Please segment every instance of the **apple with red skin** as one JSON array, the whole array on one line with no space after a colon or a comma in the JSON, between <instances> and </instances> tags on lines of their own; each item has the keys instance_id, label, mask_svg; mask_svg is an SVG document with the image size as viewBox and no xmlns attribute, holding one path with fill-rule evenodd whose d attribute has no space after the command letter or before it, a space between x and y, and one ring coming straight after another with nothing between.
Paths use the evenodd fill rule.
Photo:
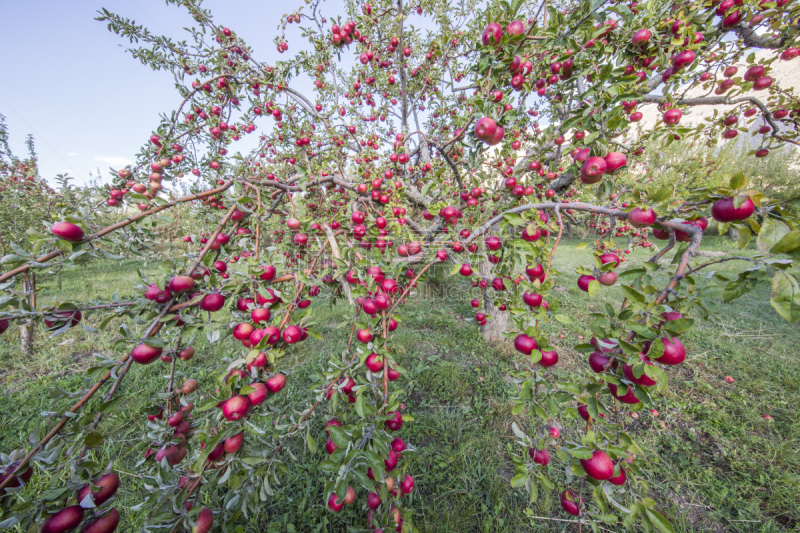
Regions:
<instances>
[{"instance_id":1,"label":"apple with red skin","mask_svg":"<svg viewBox=\"0 0 800 533\"><path fill-rule=\"evenodd\" d=\"M111 509L111 510L99 517L89 522L81 528L81 533L113 533L117 528L120 521L120 513L115 509Z\"/></svg>"},{"instance_id":2,"label":"apple with red skin","mask_svg":"<svg viewBox=\"0 0 800 533\"><path fill-rule=\"evenodd\" d=\"M664 344L664 351L663 355L655 360L663 364L670 365L677 365L682 363L686 357L686 352L684 347L680 340L676 338L669 339L665 338L658 339ZM650 345L649 342L645 345L646 349L645 354L649 349Z\"/></svg>"},{"instance_id":3,"label":"apple with red skin","mask_svg":"<svg viewBox=\"0 0 800 533\"><path fill-rule=\"evenodd\" d=\"M588 411L588 406L584 404L582 404L577 407L577 411L580 417L584 420L588 422L594 420L591 416Z\"/></svg>"},{"instance_id":4,"label":"apple with red skin","mask_svg":"<svg viewBox=\"0 0 800 533\"><path fill-rule=\"evenodd\" d=\"M588 158L583 164L580 171L581 181L585 184L594 184L601 180L603 175L605 174L608 167L606 160L600 157L594 156Z\"/></svg>"},{"instance_id":5,"label":"apple with red skin","mask_svg":"<svg viewBox=\"0 0 800 533\"><path fill-rule=\"evenodd\" d=\"M525 292L527 293L523 293L523 302L532 308L540 306L544 298L539 294L535 293L529 293Z\"/></svg>"},{"instance_id":6,"label":"apple with red skin","mask_svg":"<svg viewBox=\"0 0 800 533\"><path fill-rule=\"evenodd\" d=\"M648 208L643 209L636 207L628 215L628 222L636 228L642 228L651 226L656 222L657 216L656 212L652 209Z\"/></svg>"},{"instance_id":7,"label":"apple with red skin","mask_svg":"<svg viewBox=\"0 0 800 533\"><path fill-rule=\"evenodd\" d=\"M381 505L382 501L381 497L375 492L371 492L367 494L367 506L371 509L377 509Z\"/></svg>"},{"instance_id":8,"label":"apple with red skin","mask_svg":"<svg viewBox=\"0 0 800 533\"><path fill-rule=\"evenodd\" d=\"M57 222L51 228L51 233L61 239L71 242L78 242L84 239L84 231L80 226L67 222Z\"/></svg>"},{"instance_id":9,"label":"apple with red skin","mask_svg":"<svg viewBox=\"0 0 800 533\"><path fill-rule=\"evenodd\" d=\"M271 317L271 313L269 309L265 308L257 308L252 310L251 315L251 319L254 323L258 324L263 322L265 323L269 321Z\"/></svg>"},{"instance_id":10,"label":"apple with red skin","mask_svg":"<svg viewBox=\"0 0 800 533\"><path fill-rule=\"evenodd\" d=\"M532 351L539 348L538 347L536 340L530 337L525 334L520 334L515 338L514 345L515 349L520 352L526 355L531 355Z\"/></svg>"},{"instance_id":11,"label":"apple with red skin","mask_svg":"<svg viewBox=\"0 0 800 533\"><path fill-rule=\"evenodd\" d=\"M643 46L648 43L652 36L651 30L645 28L636 31L633 36L632 41L632 45L639 47Z\"/></svg>"},{"instance_id":12,"label":"apple with red skin","mask_svg":"<svg viewBox=\"0 0 800 533\"><path fill-rule=\"evenodd\" d=\"M595 351L590 354L589 359L589 364L593 371L598 373L603 372L605 367L608 363L610 361L610 357L605 356L599 351Z\"/></svg>"},{"instance_id":13,"label":"apple with red skin","mask_svg":"<svg viewBox=\"0 0 800 533\"><path fill-rule=\"evenodd\" d=\"M606 286L613 286L616 282L618 277L616 273L612 271L610 271L598 276L597 280L601 285Z\"/></svg>"},{"instance_id":14,"label":"apple with red skin","mask_svg":"<svg viewBox=\"0 0 800 533\"><path fill-rule=\"evenodd\" d=\"M134 362L145 365L152 363L161 356L163 349L158 347L152 347L143 343L138 345L132 350L130 355Z\"/></svg>"},{"instance_id":15,"label":"apple with red skin","mask_svg":"<svg viewBox=\"0 0 800 533\"><path fill-rule=\"evenodd\" d=\"M633 371L633 365L629 364L623 366L623 372L628 380L636 384L644 386L651 386L656 385L656 381L651 378L644 373L638 378L635 377ZM639 356L639 360L650 366L654 366L650 359L640 352Z\"/></svg>"},{"instance_id":16,"label":"apple with red skin","mask_svg":"<svg viewBox=\"0 0 800 533\"><path fill-rule=\"evenodd\" d=\"M331 494L328 500L328 506L332 511L337 512L341 511L345 504L344 500L341 501L341 503L337 503L339 500L335 493L331 493Z\"/></svg>"},{"instance_id":17,"label":"apple with red skin","mask_svg":"<svg viewBox=\"0 0 800 533\"><path fill-rule=\"evenodd\" d=\"M45 317L44 321L47 328L52 328L60 322L65 322L71 319L70 328L79 324L82 318L82 311L66 310L65 311L61 311Z\"/></svg>"},{"instance_id":18,"label":"apple with red skin","mask_svg":"<svg viewBox=\"0 0 800 533\"><path fill-rule=\"evenodd\" d=\"M247 323L240 323L234 327L233 332L233 337L238 340L249 340L253 334L255 328L251 324Z\"/></svg>"},{"instance_id":19,"label":"apple with red skin","mask_svg":"<svg viewBox=\"0 0 800 533\"><path fill-rule=\"evenodd\" d=\"M627 165L627 159L625 155L619 152L609 152L604 159L607 165L605 172L607 174L612 175L620 168Z\"/></svg>"},{"instance_id":20,"label":"apple with red skin","mask_svg":"<svg viewBox=\"0 0 800 533\"><path fill-rule=\"evenodd\" d=\"M580 459L580 462L584 469L591 478L600 481L606 480L612 477L614 473L614 464L610 457L602 450L594 450L592 453L592 457L588 459Z\"/></svg>"},{"instance_id":21,"label":"apple with red skin","mask_svg":"<svg viewBox=\"0 0 800 533\"><path fill-rule=\"evenodd\" d=\"M640 402L640 400L635 396L633 388L629 386L625 394L620 396L618 393L618 389L617 384L609 383L609 389L612 395L618 400L623 403L632 405Z\"/></svg>"},{"instance_id":22,"label":"apple with red skin","mask_svg":"<svg viewBox=\"0 0 800 533\"><path fill-rule=\"evenodd\" d=\"M360 342L366 344L372 341L374 337L371 331L364 329L359 329L357 333L357 337Z\"/></svg>"},{"instance_id":23,"label":"apple with red skin","mask_svg":"<svg viewBox=\"0 0 800 533\"><path fill-rule=\"evenodd\" d=\"M297 326L289 326L284 329L282 337L284 341L288 344L293 344L298 342L301 338L301 329Z\"/></svg>"},{"instance_id":24,"label":"apple with red skin","mask_svg":"<svg viewBox=\"0 0 800 533\"><path fill-rule=\"evenodd\" d=\"M587 292L589 291L589 286L591 282L597 279L590 275L582 275L577 279L577 284L580 290Z\"/></svg>"},{"instance_id":25,"label":"apple with red skin","mask_svg":"<svg viewBox=\"0 0 800 533\"><path fill-rule=\"evenodd\" d=\"M82 521L84 517L84 509L79 505L73 505L62 510L47 519L41 526L40 533L66 533L74 530Z\"/></svg>"},{"instance_id":26,"label":"apple with red skin","mask_svg":"<svg viewBox=\"0 0 800 533\"><path fill-rule=\"evenodd\" d=\"M210 312L216 312L223 308L225 303L225 297L218 293L209 293L211 294L206 294L199 304L199 306L202 310Z\"/></svg>"},{"instance_id":27,"label":"apple with red skin","mask_svg":"<svg viewBox=\"0 0 800 533\"><path fill-rule=\"evenodd\" d=\"M279 373L265 380L265 384L270 393L276 393L281 391L285 387L287 380L285 374Z\"/></svg>"},{"instance_id":28,"label":"apple with red skin","mask_svg":"<svg viewBox=\"0 0 800 533\"><path fill-rule=\"evenodd\" d=\"M620 474L616 476L613 476L607 480L613 484L619 486L624 485L627 479L626 469L620 466Z\"/></svg>"},{"instance_id":29,"label":"apple with red skin","mask_svg":"<svg viewBox=\"0 0 800 533\"><path fill-rule=\"evenodd\" d=\"M502 38L503 30L499 23L489 23L486 27L482 35L481 41L484 46L488 46L491 44L497 44L499 48L499 46Z\"/></svg>"},{"instance_id":30,"label":"apple with red skin","mask_svg":"<svg viewBox=\"0 0 800 533\"><path fill-rule=\"evenodd\" d=\"M403 494L410 494L413 490L415 485L415 481L412 476L407 474L404 478L400 483L400 489Z\"/></svg>"},{"instance_id":31,"label":"apple with red skin","mask_svg":"<svg viewBox=\"0 0 800 533\"><path fill-rule=\"evenodd\" d=\"M231 454L235 453L240 450L243 445L244 441L244 432L241 432L227 438L224 442L223 448L226 453Z\"/></svg>"},{"instance_id":32,"label":"apple with red skin","mask_svg":"<svg viewBox=\"0 0 800 533\"><path fill-rule=\"evenodd\" d=\"M490 117L483 117L477 121L474 129L476 137L480 140L491 145L496 144L494 140L498 132L498 124Z\"/></svg>"},{"instance_id":33,"label":"apple with red skin","mask_svg":"<svg viewBox=\"0 0 800 533\"><path fill-rule=\"evenodd\" d=\"M532 446L529 450L529 454L535 463L545 466L549 463L550 459L550 455L548 450L544 449L540 450Z\"/></svg>"},{"instance_id":34,"label":"apple with red skin","mask_svg":"<svg viewBox=\"0 0 800 533\"><path fill-rule=\"evenodd\" d=\"M371 372L375 373L380 372L383 368L384 362L382 357L375 353L371 353L365 361L365 365Z\"/></svg>"},{"instance_id":35,"label":"apple with red skin","mask_svg":"<svg viewBox=\"0 0 800 533\"><path fill-rule=\"evenodd\" d=\"M177 294L183 294L189 292L193 290L195 285L194 279L189 276L176 276L171 279L169 283L169 289L173 292Z\"/></svg>"},{"instance_id":36,"label":"apple with red skin","mask_svg":"<svg viewBox=\"0 0 800 533\"><path fill-rule=\"evenodd\" d=\"M542 356L539 363L542 367L548 368L553 366L558 363L558 355L556 351L545 351L541 351Z\"/></svg>"},{"instance_id":37,"label":"apple with red skin","mask_svg":"<svg viewBox=\"0 0 800 533\"><path fill-rule=\"evenodd\" d=\"M79 489L77 493L77 500L79 504L87 496L91 494L95 506L100 506L114 496L119 487L120 479L118 475L114 473L109 473L99 477L92 482ZM91 484L96 487L100 487L99 490L93 490Z\"/></svg>"},{"instance_id":38,"label":"apple with red skin","mask_svg":"<svg viewBox=\"0 0 800 533\"><path fill-rule=\"evenodd\" d=\"M575 516L580 516L580 511L579 502L577 497L572 491L567 489L562 492L560 498L560 502L563 509L569 514Z\"/></svg>"},{"instance_id":39,"label":"apple with red skin","mask_svg":"<svg viewBox=\"0 0 800 533\"><path fill-rule=\"evenodd\" d=\"M230 398L223 403L223 414L228 421L235 421L239 420L245 416L249 410L251 405L250 400L245 396L238 395Z\"/></svg>"},{"instance_id":40,"label":"apple with red skin","mask_svg":"<svg viewBox=\"0 0 800 533\"><path fill-rule=\"evenodd\" d=\"M250 384L251 388L255 389L255 390L247 394L247 397L253 407L261 404L267 398L268 394L268 389L265 384L258 382Z\"/></svg>"},{"instance_id":41,"label":"apple with red skin","mask_svg":"<svg viewBox=\"0 0 800 533\"><path fill-rule=\"evenodd\" d=\"M713 205L711 210L711 214L714 219L719 222L726 223L748 219L755 212L755 206L752 200L748 198L736 209L733 197L728 197L716 201Z\"/></svg>"},{"instance_id":42,"label":"apple with red skin","mask_svg":"<svg viewBox=\"0 0 800 533\"><path fill-rule=\"evenodd\" d=\"M390 444L393 450L398 453L402 453L406 449L406 445L405 441L401 438L400 437L396 437Z\"/></svg>"},{"instance_id":43,"label":"apple with red skin","mask_svg":"<svg viewBox=\"0 0 800 533\"><path fill-rule=\"evenodd\" d=\"M196 519L197 526L192 529L192 533L209 533L212 528L214 523L213 512L207 508L203 508Z\"/></svg>"}]
</instances>

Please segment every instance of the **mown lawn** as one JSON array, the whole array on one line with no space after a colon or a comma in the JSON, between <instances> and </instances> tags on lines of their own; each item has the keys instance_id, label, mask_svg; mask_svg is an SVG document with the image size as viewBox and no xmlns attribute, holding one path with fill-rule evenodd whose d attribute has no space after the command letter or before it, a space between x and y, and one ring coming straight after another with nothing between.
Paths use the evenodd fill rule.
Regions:
<instances>
[{"instance_id":1,"label":"mown lawn","mask_svg":"<svg viewBox=\"0 0 800 533\"><path fill-rule=\"evenodd\" d=\"M795 411L800 399L800 329L781 320L769 304L769 288L765 286L722 308L720 319L700 324L683 339L690 351L687 363L668 372L671 389L658 400L658 419L644 411L628 424L645 446L644 460L651 464L652 496L678 531L796 531L800 526L800 426ZM534 505L507 483L514 469L508 454L513 419L524 427L527 416L513 418L509 401L517 392L508 375L526 360L507 345L486 345L477 333L465 287L440 275L436 287L448 296L407 305L396 339L410 348L402 363L409 371L407 410L417 421L403 426L402 436L421 451L410 459L415 477L415 525L423 532L478 532L557 531L578 529L571 524L547 519L565 519L554 494ZM29 435L43 425L40 412L66 409L66 401L52 406L49 397L55 386L72 392L86 385L85 370L94 365L92 353L121 356L108 348L118 332L113 328L91 335L77 328L51 340L38 330L36 356L23 359L14 338L4 335L0 348L0 451L26 447ZM100 462L114 459L123 479L118 508L124 515L120 531L135 531L142 517L127 510L143 497L133 467L143 452L144 409L165 384L166 364L134 368L122 387L127 409L105 419L102 426L107 438ZM334 516L322 506L323 477L314 465L324 458L321 449L314 458L299 440L293 448L299 460L247 531L308 531L345 531L348 524L363 526L364 514L352 509ZM588 312L606 302L618 307L622 299L618 289L602 289L592 301L573 284L573 268L589 262L590 249L576 250L577 241L566 241L556 260L566 285L554 294L576 325L552 324L548 327L562 360L554 370L557 376L589 375L584 355L570 351L580 335L589 337ZM324 342L308 339L286 363L291 380L277 402L280 409L300 411L311 403L308 388L326 366L327 358L345 349L349 328L338 328L345 306L331 309L326 302L316 302ZM63 274L61 290L54 280L43 284L42 302L57 297L84 300L117 293L123 298L133 295L137 267L152 272L158 264L103 263ZM195 359L179 367L179 378L192 377L209 387L225 365L221 360L238 347L230 337L217 347L200 338ZM711 239L706 249L734 252L729 242ZM648 252L638 251L630 256L630 265L646 260ZM323 413L315 419L317 442L322 440ZM51 480L38 473L32 488L41 488ZM730 275L737 266L726 262L717 271ZM568 433L574 425L571 420L561 420ZM725 383L724 376L733 376L735 383ZM147 326L130 324L140 332Z\"/></svg>"}]
</instances>

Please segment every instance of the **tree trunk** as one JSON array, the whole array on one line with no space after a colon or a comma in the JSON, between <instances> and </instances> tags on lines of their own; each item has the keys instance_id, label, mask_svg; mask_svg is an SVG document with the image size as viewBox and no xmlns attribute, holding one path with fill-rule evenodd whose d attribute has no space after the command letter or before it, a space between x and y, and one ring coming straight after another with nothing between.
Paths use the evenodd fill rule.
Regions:
<instances>
[{"instance_id":1,"label":"tree trunk","mask_svg":"<svg viewBox=\"0 0 800 533\"><path fill-rule=\"evenodd\" d=\"M733 240L737 240L737 242L740 238L740 236L739 231L735 228L729 225L727 230L725 234L727 237Z\"/></svg>"},{"instance_id":2,"label":"tree trunk","mask_svg":"<svg viewBox=\"0 0 800 533\"><path fill-rule=\"evenodd\" d=\"M508 328L509 311L501 311L494 306L491 295L492 289L483 290L484 313L493 317L487 320L486 325L481 327L481 331L484 341L491 342L503 341L502 332ZM486 260L479 262L479 272L484 279L492 279L491 264Z\"/></svg>"},{"instance_id":3,"label":"tree trunk","mask_svg":"<svg viewBox=\"0 0 800 533\"><path fill-rule=\"evenodd\" d=\"M33 333L33 328L34 324L32 320L20 326L20 348L23 354L27 356L33 355L34 338Z\"/></svg>"},{"instance_id":4,"label":"tree trunk","mask_svg":"<svg viewBox=\"0 0 800 533\"><path fill-rule=\"evenodd\" d=\"M564 221L565 223L565 229L567 234L567 238L571 240L572 238L573 240L573 226L570 220L568 219Z\"/></svg>"}]
</instances>

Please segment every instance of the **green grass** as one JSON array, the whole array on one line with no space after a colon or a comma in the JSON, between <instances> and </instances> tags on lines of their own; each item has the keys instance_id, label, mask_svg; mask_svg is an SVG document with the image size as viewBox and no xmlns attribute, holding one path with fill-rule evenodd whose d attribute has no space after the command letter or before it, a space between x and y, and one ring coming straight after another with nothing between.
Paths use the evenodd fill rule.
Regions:
<instances>
[{"instance_id":1,"label":"green grass","mask_svg":"<svg viewBox=\"0 0 800 533\"><path fill-rule=\"evenodd\" d=\"M657 400L659 418L643 413L628 424L645 447L653 498L678 531L796 531L800 526L800 428L795 411L800 399L800 330L779 318L769 304L769 289L765 286L722 308L721 319L700 324L684 337L690 360L669 371L670 389ZM513 420L525 427L529 416L512 417L509 401L518 391L510 378L516 364L525 365L524 358L505 345L487 345L476 332L468 297L408 305L394 339L410 349L401 363L410 370L406 403L416 422L405 425L401 435L420 449L409 459L418 486L414 493L415 525L423 532L474 532L560 531L573 527L562 522L525 517L526 507L534 517L563 518L554 493L533 506L507 483L514 471L507 452ZM73 392L86 386L85 371L94 364L92 354L122 355L108 348L118 332L113 328L92 335L76 328L51 340L37 330L37 354L31 358L21 356L16 343L7 333L0 348L0 450L7 451L26 446L28 436L43 424L40 412L64 410L69 405L65 400L52 407L48 394L57 386ZM166 366L135 367L121 388L128 409L106 418L101 426L108 439L98 456L99 462L114 460L124 479L119 495L125 531L135 531L143 517L127 510L143 497L133 467L143 451L144 409L165 384ZM292 446L300 460L245 531L286 531L290 523L299 531L345 531L347 524L363 525L364 515L352 509L334 516L320 504L325 479L315 467L325 452L312 456L299 440ZM562 357L554 372L563 379L589 375L583 356L570 350L580 335L588 337L587 313L607 302L618 307L621 301L619 289L604 289L591 301L570 282L575 266L589 264L590 251L565 241L554 265L563 272L564 288L554 293L576 325L550 324L546 329ZM327 358L344 350L350 328L338 328L344 307L333 309L319 301L319 323L324 342L309 339L283 364L290 369L290 384L278 402L281 409L303 410L310 402L308 388L326 366ZM83 300L118 292L122 299L133 294L137 267L153 272L159 265L105 263L64 273L60 291L54 279L43 284L42 302L54 302L55 295ZM179 367L179 380L190 375L209 387L237 342L229 338L220 347L198 340L198 356ZM731 243L711 238L705 249L733 251ZM38 491L51 479L38 472L32 485ZM633 265L646 260L647 253L639 250L630 256ZM719 264L719 273L731 275L738 265ZM317 441L322 439L322 416L315 418ZM437 287L455 290L456 280L438 283ZM736 380L732 385L722 380L728 374ZM762 414L773 415L773 422L763 421ZM130 324L140 332L147 326ZM562 420L567 429L574 421Z\"/></svg>"}]
</instances>

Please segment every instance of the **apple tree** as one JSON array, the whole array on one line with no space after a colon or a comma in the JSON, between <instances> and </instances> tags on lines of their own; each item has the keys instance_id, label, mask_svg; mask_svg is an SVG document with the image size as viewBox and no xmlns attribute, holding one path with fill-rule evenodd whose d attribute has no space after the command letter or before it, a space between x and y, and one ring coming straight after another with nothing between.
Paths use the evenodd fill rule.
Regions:
<instances>
[{"instance_id":1,"label":"apple tree","mask_svg":"<svg viewBox=\"0 0 800 533\"><path fill-rule=\"evenodd\" d=\"M169 0L195 19L184 41L158 35L125 17L102 9L97 18L130 43L135 60L174 73L178 95L129 168L117 169L105 214L118 220L101 228L91 222L92 212L64 214L48 231L28 234L36 252L5 258L3 330L19 320L40 319L54 334L83 323L86 312L100 315L99 329L119 318L118 359L104 359L91 371L96 383L72 394L79 399L47 433L7 456L0 484L3 526L41 524L41 531L115 531L121 519L113 499L120 477L99 462L105 412L120 408L116 395L127 374L146 364L166 365L164 391L153 399L139 474L147 497L131 511L144 514L146 530L204 531L248 520L271 498L298 446L327 452L317 466L328 482L319 498L334 514L350 504L361 510L360 531L414 531L415 479L407 458L418 450L402 437L402 427L415 419L403 386L410 349L395 340L409 295L433 268L444 268L480 289L482 297L471 302L487 343L508 340L527 361L513 413L529 415L530 425L515 428L514 486L535 498L556 491L563 511L594 530L604 524L672 531L649 494L641 446L624 425L625 414L650 407L692 348L680 340L695 322L719 313L719 303L743 296L760 283L771 283L775 313L792 322L800 318L800 289L791 264L800 247L797 221L785 204L752 187L747 174L733 171L720 186L690 189L620 178L629 161L644 154L644 143L715 142L733 139L760 121L754 159L783 144L797 144L797 103L792 87L780 87L770 76L771 64L796 59L792 4L761 0L611 2L595 0L567 4L425 0L348 3L346 13L330 13L316 0L280 18L273 44L287 59L265 63L234 29L217 22L198 0ZM19 303L9 284L18 276L159 244L153 219L186 203L194 206L198 226L184 238L186 251L167 260L168 275L143 280L133 301L65 302L46 308L9 310ZM272 396L297 390L282 362L309 336L318 337L313 300L323 294L342 303L349 332L346 350L327 361L327 371L302 412L279 413ZM560 359L541 327L550 322L573 323L553 289L573 282L592 298L600 291L621 291L625 303L591 314L592 341L575 347L594 372L590 380L555 381L550 370ZM603 235L592 241L595 261L569 274L554 267L566 220L591 216ZM757 255L697 262L709 216L739 230L743 247L755 238ZM191 340L201 335L224 346L230 363L214 383L198 383L181 366L197 354ZM644 265L625 269L614 238L620 225L667 241ZM694 128L680 121L697 106L737 106ZM34 498L23 497L34 466L52 472L51 489ZM717 262L743 261L737 279L700 280ZM629 135L647 105L658 109L659 122L635 136ZM171 180L190 179L189 195L170 194ZM286 37L289 25L300 25L304 43ZM149 324L143 335L135 334L126 321ZM669 266L657 264L671 249L677 254ZM656 272L666 269L670 281L659 286ZM730 66L744 61L750 67L741 74ZM699 86L708 96L685 96ZM230 309L233 323L218 313Z\"/></svg>"}]
</instances>

